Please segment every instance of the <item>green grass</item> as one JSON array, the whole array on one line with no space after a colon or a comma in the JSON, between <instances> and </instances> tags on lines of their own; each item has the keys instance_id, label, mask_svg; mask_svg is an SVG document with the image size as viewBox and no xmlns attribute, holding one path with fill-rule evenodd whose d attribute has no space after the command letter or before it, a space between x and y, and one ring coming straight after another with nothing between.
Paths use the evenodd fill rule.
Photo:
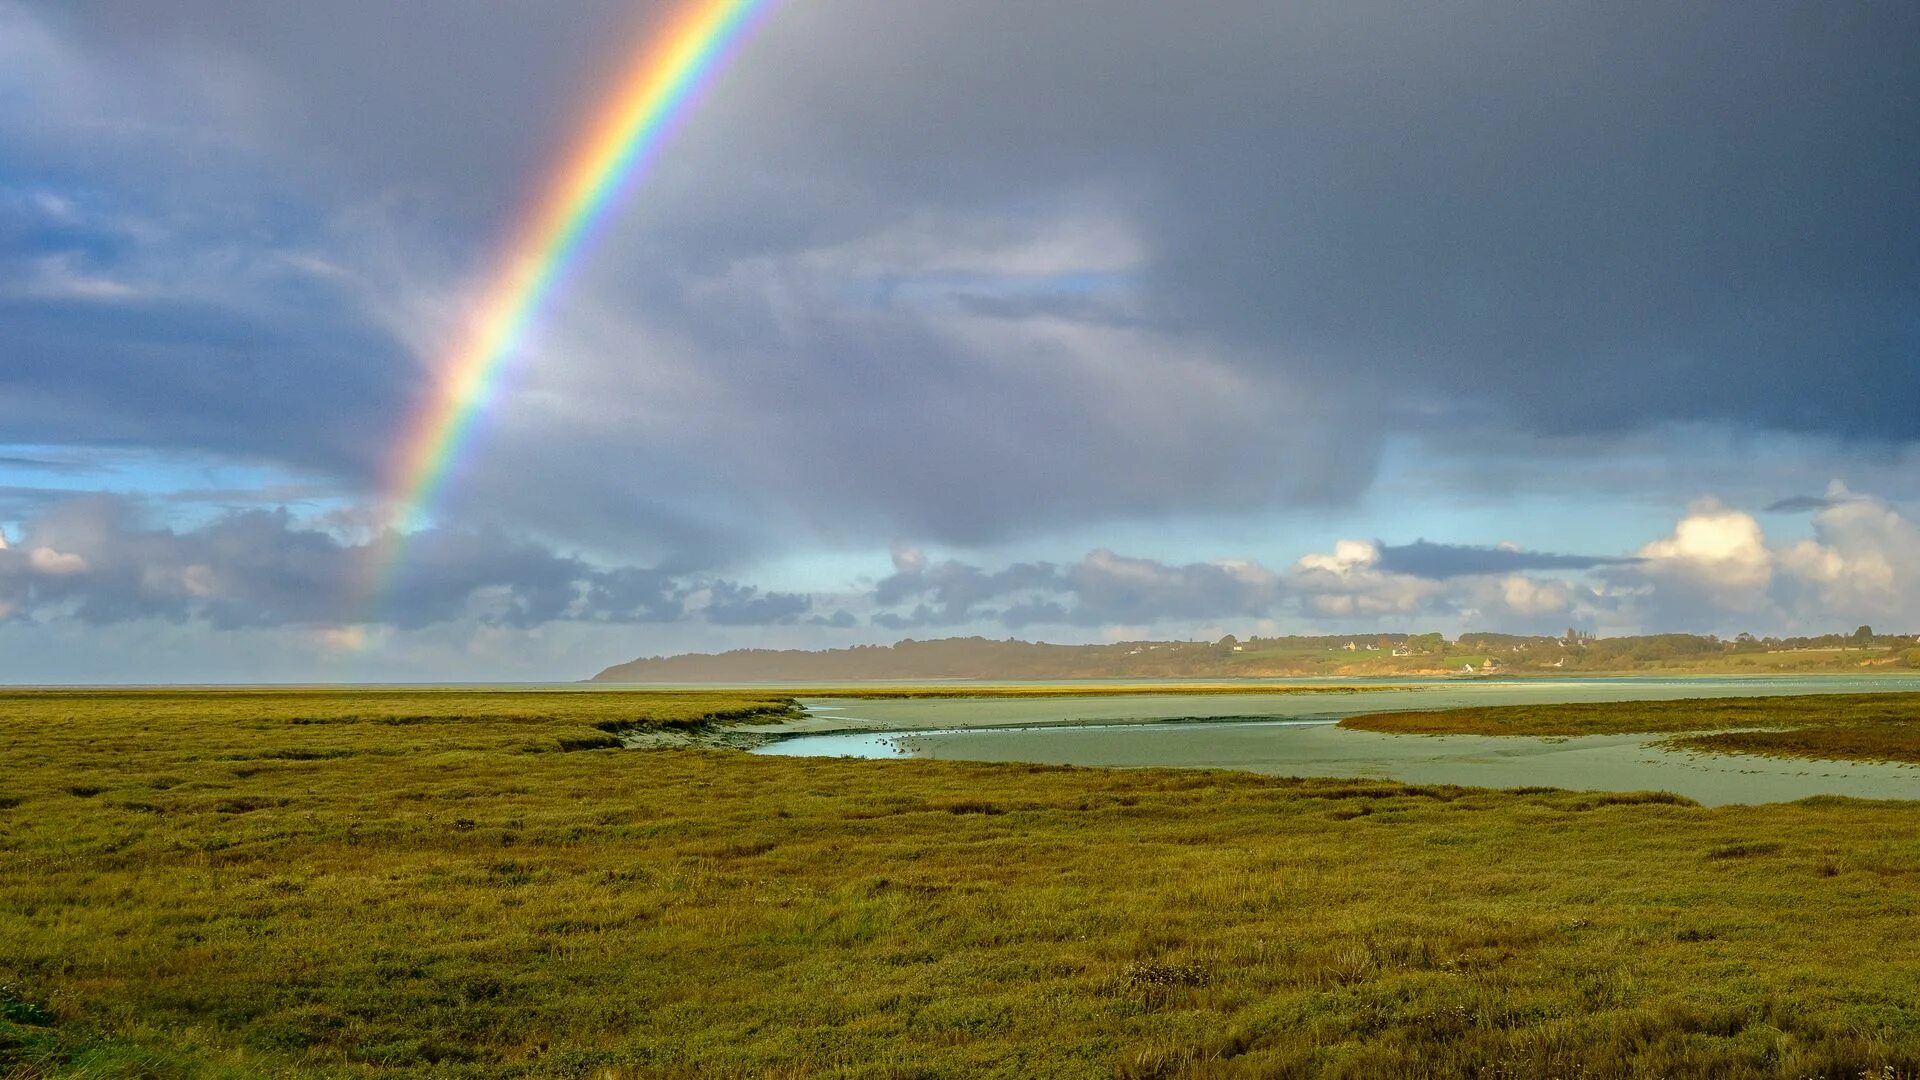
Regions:
<instances>
[{"instance_id":1,"label":"green grass","mask_svg":"<svg viewBox=\"0 0 1920 1080\"><path fill-rule=\"evenodd\" d=\"M1877 694L1796 696L1492 707L1350 716L1340 726L1371 731L1414 734L1565 736L1616 734L1675 734L1667 744L1685 749L1819 759L1920 763L1920 693L1881 693Z\"/></svg>"},{"instance_id":2,"label":"green grass","mask_svg":"<svg viewBox=\"0 0 1920 1080\"><path fill-rule=\"evenodd\" d=\"M1227 773L764 758L726 752L591 749L611 729L784 711L778 695L411 692L0 693L0 1072L10 1076L1051 1076L1910 1077L1920 1072L1920 967L1905 961L1920 930L1920 805L1833 800L1708 810L1669 795L1498 792L1359 781L1293 781Z\"/></svg>"},{"instance_id":3,"label":"green grass","mask_svg":"<svg viewBox=\"0 0 1920 1080\"><path fill-rule=\"evenodd\" d=\"M1795 728L1790 730L1721 732L1675 738L1669 743L1677 747L1717 752L1828 760L1885 761L1920 764L1920 717L1910 717L1883 723L1860 722L1843 726Z\"/></svg>"}]
</instances>

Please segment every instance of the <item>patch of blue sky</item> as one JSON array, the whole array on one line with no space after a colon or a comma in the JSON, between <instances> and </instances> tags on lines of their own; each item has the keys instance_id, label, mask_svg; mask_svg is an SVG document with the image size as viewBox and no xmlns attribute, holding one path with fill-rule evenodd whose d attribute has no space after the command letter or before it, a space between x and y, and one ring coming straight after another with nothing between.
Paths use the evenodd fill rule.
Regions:
<instances>
[{"instance_id":1,"label":"patch of blue sky","mask_svg":"<svg viewBox=\"0 0 1920 1080\"><path fill-rule=\"evenodd\" d=\"M107 259L125 251L134 240L127 230L102 227L101 221L104 211L99 196L87 188L58 189L39 182L9 182L0 178L0 230L10 254L49 252L78 252L97 259Z\"/></svg>"},{"instance_id":2,"label":"patch of blue sky","mask_svg":"<svg viewBox=\"0 0 1920 1080\"><path fill-rule=\"evenodd\" d=\"M265 464L227 460L206 455L171 453L141 448L0 444L0 490L12 498L0 497L0 516L11 502L18 516L25 503L41 504L101 492L142 498L160 522L180 528L202 524L234 509L285 506L299 516L318 515L354 506L353 493L318 477Z\"/></svg>"},{"instance_id":3,"label":"patch of blue sky","mask_svg":"<svg viewBox=\"0 0 1920 1080\"><path fill-rule=\"evenodd\" d=\"M742 568L742 576L777 591L795 591L826 596L864 590L894 571L888 552L875 550L870 544L857 547L792 549L770 555ZM830 613L830 604L821 613Z\"/></svg>"}]
</instances>

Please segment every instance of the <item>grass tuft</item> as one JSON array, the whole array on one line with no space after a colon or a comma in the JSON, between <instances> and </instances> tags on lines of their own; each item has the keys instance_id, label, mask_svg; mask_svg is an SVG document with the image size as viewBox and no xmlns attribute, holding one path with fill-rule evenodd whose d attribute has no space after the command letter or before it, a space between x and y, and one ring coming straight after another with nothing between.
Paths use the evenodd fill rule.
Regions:
<instances>
[{"instance_id":1,"label":"grass tuft","mask_svg":"<svg viewBox=\"0 0 1920 1080\"><path fill-rule=\"evenodd\" d=\"M1714 860L1744 858L1779 853L1785 845L1777 841L1744 841L1720 845L1709 850L1706 857Z\"/></svg>"}]
</instances>

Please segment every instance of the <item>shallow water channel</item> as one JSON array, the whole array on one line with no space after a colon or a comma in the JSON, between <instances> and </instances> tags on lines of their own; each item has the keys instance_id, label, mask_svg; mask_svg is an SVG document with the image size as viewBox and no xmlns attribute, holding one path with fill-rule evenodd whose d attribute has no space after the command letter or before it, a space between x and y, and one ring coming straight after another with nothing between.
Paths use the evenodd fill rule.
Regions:
<instances>
[{"instance_id":1,"label":"shallow water channel","mask_svg":"<svg viewBox=\"0 0 1920 1080\"><path fill-rule=\"evenodd\" d=\"M763 754L889 758L911 757L1129 767L1215 767L1282 775L1374 778L1489 787L1545 786L1608 791L1666 790L1712 805L1786 801L1821 794L1874 798L1920 798L1920 769L1895 764L1827 762L1676 751L1658 746L1664 736L1516 737L1399 735L1337 728L1337 719L1358 713L1491 705L1920 690L1920 678L1811 676L1760 678L1635 678L1438 682L1402 689L1316 694L1142 694L1119 697L806 700L813 726L832 730L778 739L754 750Z\"/></svg>"}]
</instances>

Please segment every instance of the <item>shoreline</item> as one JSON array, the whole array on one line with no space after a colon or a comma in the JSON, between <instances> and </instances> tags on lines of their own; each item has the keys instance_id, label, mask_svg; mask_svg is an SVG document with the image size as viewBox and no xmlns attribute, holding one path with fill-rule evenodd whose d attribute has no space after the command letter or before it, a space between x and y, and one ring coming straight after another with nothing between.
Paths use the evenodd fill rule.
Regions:
<instances>
[{"instance_id":1,"label":"shoreline","mask_svg":"<svg viewBox=\"0 0 1920 1080\"><path fill-rule=\"evenodd\" d=\"M751 750L794 739L864 736L1029 732L1293 723L1339 725L1372 730L1363 719L1374 714L1430 714L1487 709L1581 705L1581 701L1461 701L1446 691L1452 683L1339 688L1353 696L1299 709L1268 711L1248 700L1247 711L1208 712L1198 701L1168 702L1166 711L1152 711L1149 697L1220 699L1232 694L1225 688L1202 693L1161 687L1075 688L1057 694L944 692L923 697L915 693L848 694L795 697L797 713L767 722L717 723L690 729L645 729L619 734L626 748L696 748ZM1709 702L1740 699L1745 695L1723 693L1737 677L1692 677L1703 693L1674 695L1671 679L1645 678L1651 696L1619 699L1617 703ZM1834 687L1820 686L1820 677L1797 677L1805 693L1763 693L1766 699L1833 696ZM1539 685L1530 681L1510 680L1503 683L1475 680L1470 684L1483 687ZM1116 699L1111 712L1090 702L1101 698ZM1371 692L1397 691L1401 701L1375 696ZM1288 695L1255 693L1246 698L1284 697ZM1609 699L1585 703L1598 706L1616 702ZM1767 683L1773 679L1748 679L1739 681ZM1567 680L1571 685L1598 680Z\"/></svg>"},{"instance_id":2,"label":"shoreline","mask_svg":"<svg viewBox=\"0 0 1920 1080\"><path fill-rule=\"evenodd\" d=\"M1061 676L1026 680L959 677L877 678L870 681L734 680L687 682L625 682L589 679L563 684L496 684L500 686L593 686L607 689L789 692L797 696L848 697L872 699L1007 696L1114 696L1138 693L1304 693L1361 692L1474 683L1611 680L1710 679L1880 679L1920 678L1920 669L1877 664L1854 670L1669 671L1612 669L1596 671L1530 670L1468 675L1436 670L1339 675L1283 674L1196 677L1168 676Z\"/></svg>"}]
</instances>

